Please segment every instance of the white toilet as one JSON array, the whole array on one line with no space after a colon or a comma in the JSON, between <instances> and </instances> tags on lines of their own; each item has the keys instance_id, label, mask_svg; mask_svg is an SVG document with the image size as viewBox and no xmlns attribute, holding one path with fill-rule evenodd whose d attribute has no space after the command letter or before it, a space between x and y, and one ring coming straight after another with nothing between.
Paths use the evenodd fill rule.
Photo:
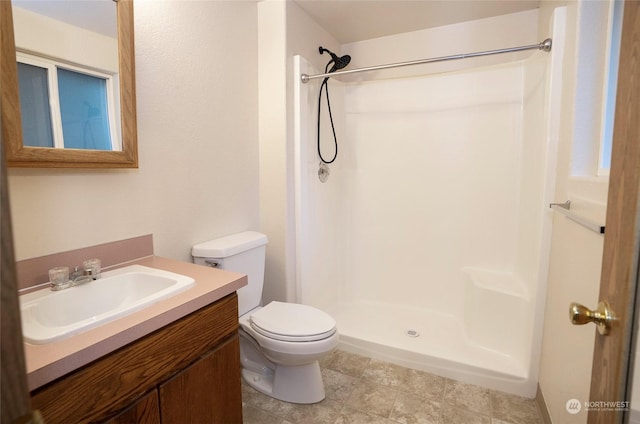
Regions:
<instances>
[{"instance_id":1,"label":"white toilet","mask_svg":"<svg viewBox=\"0 0 640 424\"><path fill-rule=\"evenodd\" d=\"M260 306L264 277L264 269L267 238L264 234L248 231L194 245L192 249L193 263L211 266L248 275L248 285L238 290L240 350L243 379L253 388L271 397L293 403L315 403L324 399L325 393L318 360L333 350L339 344L335 320L324 312L310 306L292 303L272 302L264 307Z\"/></svg>"}]
</instances>

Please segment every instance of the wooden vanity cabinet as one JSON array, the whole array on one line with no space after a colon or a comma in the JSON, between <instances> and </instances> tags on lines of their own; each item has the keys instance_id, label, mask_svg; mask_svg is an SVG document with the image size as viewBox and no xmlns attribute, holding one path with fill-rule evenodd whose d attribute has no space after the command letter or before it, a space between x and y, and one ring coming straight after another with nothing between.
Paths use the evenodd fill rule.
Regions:
<instances>
[{"instance_id":1,"label":"wooden vanity cabinet","mask_svg":"<svg viewBox=\"0 0 640 424\"><path fill-rule=\"evenodd\" d=\"M32 392L32 408L40 410L47 424L67 424L93 422L104 422L112 424L133 423L157 424L192 423L242 423L242 410L239 354L237 297L234 293L156 331Z\"/></svg>"},{"instance_id":2,"label":"wooden vanity cabinet","mask_svg":"<svg viewBox=\"0 0 640 424\"><path fill-rule=\"evenodd\" d=\"M136 401L126 409L114 417L108 420L105 424L130 424L134 423L139 424L161 424L160 411L157 388L152 390L152 391Z\"/></svg>"},{"instance_id":3,"label":"wooden vanity cabinet","mask_svg":"<svg viewBox=\"0 0 640 424\"><path fill-rule=\"evenodd\" d=\"M237 337L210 353L188 368L161 385L159 389L161 415L164 423L242 423L242 418L237 409L228 407L236 404L241 406L240 382L238 370L233 359L240 357ZM229 374L238 376L233 384L229 384Z\"/></svg>"}]
</instances>

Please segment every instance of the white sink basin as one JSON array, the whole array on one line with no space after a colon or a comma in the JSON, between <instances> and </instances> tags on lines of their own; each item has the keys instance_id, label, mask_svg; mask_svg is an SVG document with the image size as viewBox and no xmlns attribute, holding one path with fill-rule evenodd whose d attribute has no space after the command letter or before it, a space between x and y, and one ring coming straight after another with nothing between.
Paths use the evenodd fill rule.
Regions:
<instances>
[{"instance_id":1,"label":"white sink basin","mask_svg":"<svg viewBox=\"0 0 640 424\"><path fill-rule=\"evenodd\" d=\"M193 278L170 272L138 265L134 265L102 273L101 279L59 291L52 291L48 288L40 290L20 296L20 303L23 335L26 341L33 344L45 344L82 332L145 307L162 299L172 296L193 286L195 282Z\"/></svg>"}]
</instances>

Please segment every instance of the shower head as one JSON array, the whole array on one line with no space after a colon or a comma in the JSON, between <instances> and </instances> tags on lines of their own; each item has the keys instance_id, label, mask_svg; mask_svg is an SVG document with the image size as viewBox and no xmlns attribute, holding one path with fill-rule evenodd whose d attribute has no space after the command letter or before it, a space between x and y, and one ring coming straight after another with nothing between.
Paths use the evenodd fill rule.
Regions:
<instances>
[{"instance_id":1,"label":"shower head","mask_svg":"<svg viewBox=\"0 0 640 424\"><path fill-rule=\"evenodd\" d=\"M319 53L322 54L325 52L329 53L333 59L326 65L328 66L333 61L333 65L328 72L330 73L345 68L350 63L351 57L348 55L346 55L339 57L334 53L329 50L324 48L320 46L319 49Z\"/></svg>"}]
</instances>

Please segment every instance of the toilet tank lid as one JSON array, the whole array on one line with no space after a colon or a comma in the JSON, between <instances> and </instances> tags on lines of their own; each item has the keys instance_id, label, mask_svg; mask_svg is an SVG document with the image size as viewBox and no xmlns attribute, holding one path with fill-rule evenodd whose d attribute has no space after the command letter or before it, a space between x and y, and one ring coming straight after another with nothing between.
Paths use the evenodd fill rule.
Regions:
<instances>
[{"instance_id":1,"label":"toilet tank lid","mask_svg":"<svg viewBox=\"0 0 640 424\"><path fill-rule=\"evenodd\" d=\"M253 231L247 231L240 233L234 234L220 238L197 244L192 247L192 257L218 258L224 258L267 244L268 241L266 235Z\"/></svg>"}]
</instances>

